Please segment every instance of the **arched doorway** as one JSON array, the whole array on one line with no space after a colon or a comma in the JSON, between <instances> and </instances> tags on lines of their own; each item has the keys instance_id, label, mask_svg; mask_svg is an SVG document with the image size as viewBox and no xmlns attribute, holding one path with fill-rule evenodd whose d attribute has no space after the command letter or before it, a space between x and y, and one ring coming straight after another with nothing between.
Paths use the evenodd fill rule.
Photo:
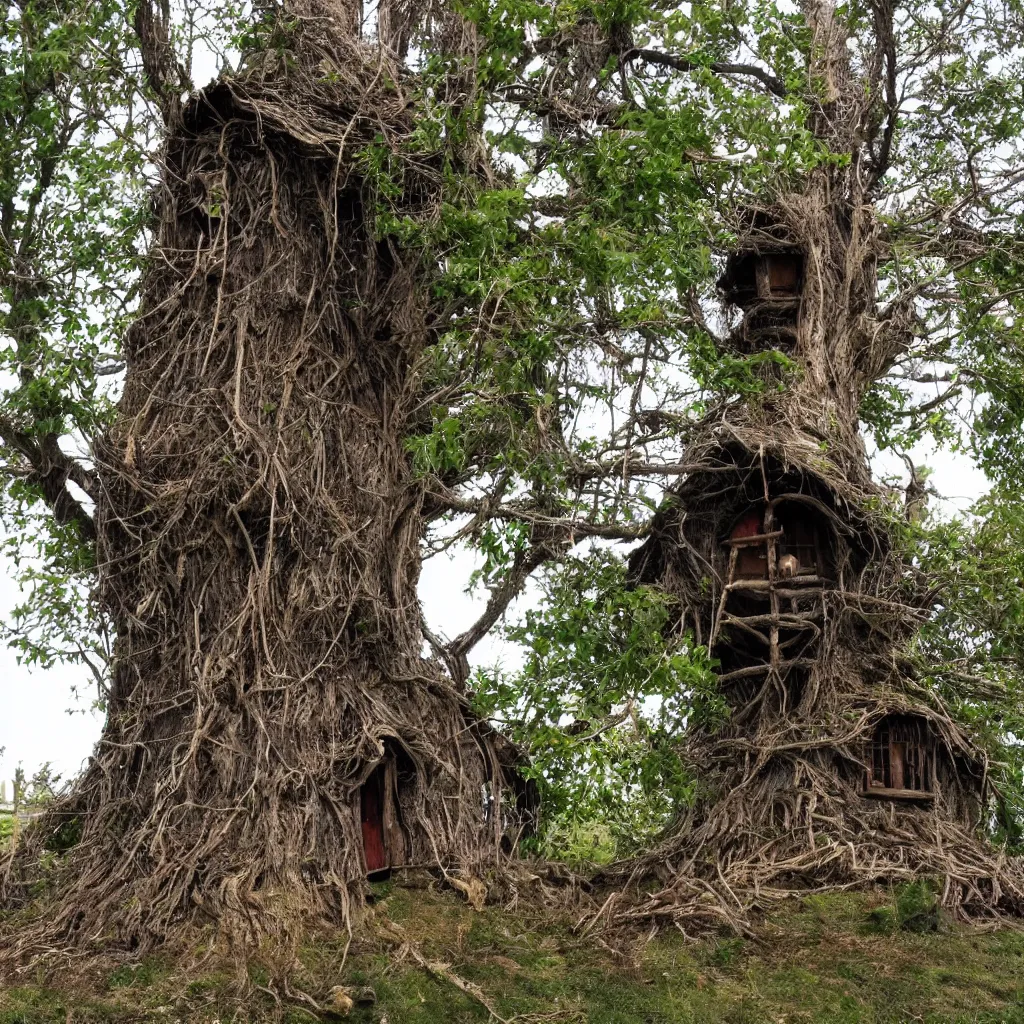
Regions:
<instances>
[{"instance_id":1,"label":"arched doorway","mask_svg":"<svg viewBox=\"0 0 1024 1024\"><path fill-rule=\"evenodd\" d=\"M780 678L789 675L794 668L806 668L817 654L823 616L823 592L833 581L835 558L832 529L819 504L800 494L784 494L765 502L757 502L738 516L722 544L722 592L713 627L712 648L721 665L720 680L741 682L745 694L773 669Z\"/></svg>"}]
</instances>

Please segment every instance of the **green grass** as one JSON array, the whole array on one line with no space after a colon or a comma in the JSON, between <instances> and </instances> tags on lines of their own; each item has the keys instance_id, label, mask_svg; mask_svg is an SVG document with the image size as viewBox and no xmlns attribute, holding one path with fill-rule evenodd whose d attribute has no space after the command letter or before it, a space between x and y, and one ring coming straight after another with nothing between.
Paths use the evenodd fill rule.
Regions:
<instances>
[{"instance_id":1,"label":"green grass","mask_svg":"<svg viewBox=\"0 0 1024 1024\"><path fill-rule=\"evenodd\" d=\"M396 958L395 924L427 961L443 963L452 974L476 987L504 1019L521 1024L891 1024L914 1021L983 1024L1024 1024L1024 933L1009 929L991 931L941 924L938 931L911 931L890 924L899 914L878 914L879 907L898 908L899 898L850 894L797 900L760 924L753 939L723 935L692 943L676 933L614 952L573 934L569 922L538 908L525 907L511 914L494 907L476 914L455 893L414 891L391 885L379 888L374 918L355 939L342 970L343 941L325 941L305 950L289 984L322 1002L332 985L373 988L377 1004L355 1010L345 1019L355 1024L468 1024L489 1020L487 1009L448 979L430 973L410 956ZM280 1008L262 994L239 1008L228 975L181 976L168 965L151 959L121 966L77 991L54 991L29 986L0 993L0 1024L126 1022L309 1021L318 1019L299 1004L284 999Z\"/></svg>"}]
</instances>

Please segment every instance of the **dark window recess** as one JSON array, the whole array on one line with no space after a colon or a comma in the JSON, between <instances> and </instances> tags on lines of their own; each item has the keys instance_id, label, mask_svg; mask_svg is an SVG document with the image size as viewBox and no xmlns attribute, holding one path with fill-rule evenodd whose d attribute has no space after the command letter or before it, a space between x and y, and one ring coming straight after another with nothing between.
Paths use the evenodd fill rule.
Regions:
<instances>
[{"instance_id":1,"label":"dark window recess","mask_svg":"<svg viewBox=\"0 0 1024 1024\"><path fill-rule=\"evenodd\" d=\"M782 532L778 547L780 559L791 556L796 559L794 575L819 575L822 562L821 541L820 532L815 529L813 524L801 515L798 509L789 508L778 512L778 517Z\"/></svg>"},{"instance_id":2,"label":"dark window recess","mask_svg":"<svg viewBox=\"0 0 1024 1024\"><path fill-rule=\"evenodd\" d=\"M746 308L756 302L758 295L758 275L759 257L755 254L739 254L729 258L726 271L718 283L728 300L742 308Z\"/></svg>"},{"instance_id":3,"label":"dark window recess","mask_svg":"<svg viewBox=\"0 0 1024 1024\"><path fill-rule=\"evenodd\" d=\"M870 756L864 795L879 798L904 799L929 799L933 794L934 761L933 744L925 722L921 720L889 719L879 724L871 743Z\"/></svg>"},{"instance_id":4,"label":"dark window recess","mask_svg":"<svg viewBox=\"0 0 1024 1024\"><path fill-rule=\"evenodd\" d=\"M762 253L738 253L729 258L725 272L719 280L718 285L728 301L746 310L759 303L797 299L801 293L803 282L803 255L796 252Z\"/></svg>"}]
</instances>

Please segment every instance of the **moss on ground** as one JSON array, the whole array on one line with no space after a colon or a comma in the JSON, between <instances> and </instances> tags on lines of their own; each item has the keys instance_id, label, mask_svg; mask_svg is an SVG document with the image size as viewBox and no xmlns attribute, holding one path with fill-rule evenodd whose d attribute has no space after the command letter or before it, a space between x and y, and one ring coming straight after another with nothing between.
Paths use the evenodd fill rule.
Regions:
<instances>
[{"instance_id":1,"label":"moss on ground","mask_svg":"<svg viewBox=\"0 0 1024 1024\"><path fill-rule=\"evenodd\" d=\"M985 930L943 924L938 931L918 933L879 925L893 915L871 913L887 902L885 894L817 896L795 901L761 924L752 939L724 935L692 943L677 933L614 951L593 940L574 936L569 922L536 907L475 912L454 893L381 888L372 921L351 945L343 970L344 941L326 941L306 949L289 985L323 1003L331 986L372 989L377 1001L338 1018L359 1024L474 1024L492 1019L475 991L505 1020L521 1024L747 1024L884 1024L915 1021L1024 1024L1024 933L1011 929ZM260 994L240 1007L232 994L231 977L219 973L185 978L160 960L120 966L84 990L62 991L27 985L0 993L0 1024L167 1021L185 1023L332 1020L302 1002ZM396 956L404 936L419 955Z\"/></svg>"}]
</instances>

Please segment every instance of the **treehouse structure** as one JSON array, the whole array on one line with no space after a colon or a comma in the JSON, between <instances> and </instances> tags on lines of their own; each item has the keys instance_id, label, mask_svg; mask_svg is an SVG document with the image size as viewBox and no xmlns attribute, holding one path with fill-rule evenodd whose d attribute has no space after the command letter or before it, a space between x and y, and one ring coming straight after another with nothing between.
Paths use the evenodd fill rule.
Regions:
<instances>
[{"instance_id":1,"label":"treehouse structure","mask_svg":"<svg viewBox=\"0 0 1024 1024\"><path fill-rule=\"evenodd\" d=\"M738 252L728 258L725 271L718 283L720 291L727 304L738 308L742 313L740 325L731 336L734 345L741 351L749 353L765 347L788 349L795 343L800 312L802 287L804 276L804 256L797 248L776 240L769 234L761 249Z\"/></svg>"},{"instance_id":2,"label":"treehouse structure","mask_svg":"<svg viewBox=\"0 0 1024 1024\"><path fill-rule=\"evenodd\" d=\"M871 304L876 274L873 251L862 238L862 263L831 260L821 238L800 243L801 231L816 226L803 195L743 218L739 250L727 256L718 286L736 325L723 343L743 351L784 350L797 368L779 389L777 376L754 402L722 401L695 429L685 459L691 467L656 516L651 536L631 557L633 579L663 589L677 600L676 629L708 648L716 660L719 690L730 710L727 720L691 728L688 752L703 782L699 798L680 828L646 862L666 883L642 912L658 915L733 917L743 901L794 890L938 874L948 878L944 899L959 909L1020 908L1024 894L1019 867L1009 866L978 838L978 825L992 805L985 756L949 712L908 645L933 600L902 552L894 522L902 512L893 495L873 482L857 427L858 396L873 368ZM841 220L823 240L850 249L849 225ZM710 892L719 894L721 905L708 910Z\"/></svg>"}]
</instances>

